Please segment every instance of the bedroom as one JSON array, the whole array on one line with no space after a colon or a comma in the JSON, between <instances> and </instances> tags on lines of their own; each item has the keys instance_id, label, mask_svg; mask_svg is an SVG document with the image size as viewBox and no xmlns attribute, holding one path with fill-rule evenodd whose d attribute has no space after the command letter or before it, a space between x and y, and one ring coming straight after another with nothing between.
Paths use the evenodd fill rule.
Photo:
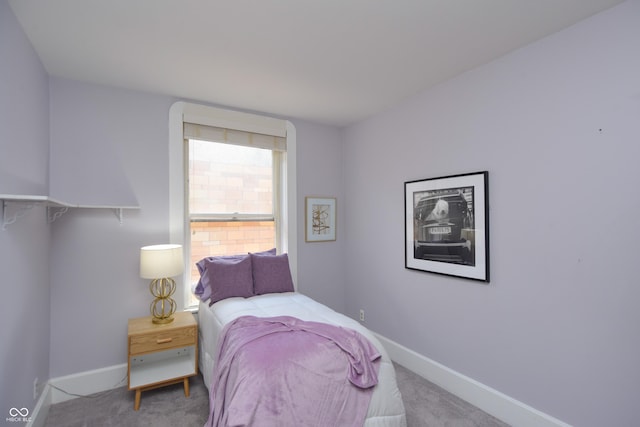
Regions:
<instances>
[{"instance_id":1,"label":"bedroom","mask_svg":"<svg viewBox=\"0 0 640 427\"><path fill-rule=\"evenodd\" d=\"M640 355L640 315L635 305L640 295L633 278L640 228L632 219L637 210L638 152L640 3L629 1L420 93L390 109L344 128L291 118L298 138L298 200L315 193L338 198L338 241L306 245L298 233L298 284L302 292L355 319L363 307L369 329L431 360L572 426L633 425L640 370L636 362ZM169 109L177 99L165 95L111 87L48 75L6 1L1 1L0 52L3 59L0 69L0 183L19 176L24 184L49 189L48 161L83 172L82 179L91 182L96 157L117 156L121 173L110 176L112 186L124 182L131 187L142 209L136 212L125 211L122 226L111 211L72 211L48 225L39 206L0 233L1 272L5 300L2 321L1 403L12 397L33 408L33 382L122 364L126 353L126 319L147 313L148 287L137 275L139 246L169 239L168 156L166 149ZM404 270L402 207L404 181L488 169L491 212L491 282L487 284ZM607 232L606 212L631 213L621 232ZM69 146L65 136L72 131L87 135L86 144ZM427 153L438 161L419 159L414 153Z\"/></svg>"}]
</instances>

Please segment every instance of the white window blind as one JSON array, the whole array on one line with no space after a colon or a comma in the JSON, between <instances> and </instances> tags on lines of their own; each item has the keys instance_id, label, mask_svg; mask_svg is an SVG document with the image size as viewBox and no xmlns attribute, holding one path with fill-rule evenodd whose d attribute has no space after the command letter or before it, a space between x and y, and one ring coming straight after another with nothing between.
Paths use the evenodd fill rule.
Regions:
<instances>
[{"instance_id":1,"label":"white window blind","mask_svg":"<svg viewBox=\"0 0 640 427\"><path fill-rule=\"evenodd\" d=\"M184 123L184 139L193 139L232 144L265 149L281 152L286 152L286 138L282 136L264 134L239 130L192 123Z\"/></svg>"}]
</instances>

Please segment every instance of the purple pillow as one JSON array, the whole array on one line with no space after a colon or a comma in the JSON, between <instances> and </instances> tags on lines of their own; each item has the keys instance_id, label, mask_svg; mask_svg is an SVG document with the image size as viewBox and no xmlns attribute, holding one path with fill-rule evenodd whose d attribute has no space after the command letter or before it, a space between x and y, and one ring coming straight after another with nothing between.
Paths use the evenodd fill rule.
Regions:
<instances>
[{"instance_id":1,"label":"purple pillow","mask_svg":"<svg viewBox=\"0 0 640 427\"><path fill-rule=\"evenodd\" d=\"M252 275L251 258L247 255L242 256L216 257L205 258L199 262L198 268L202 268L201 281L203 292L200 298L203 301L210 299L209 305L226 298L235 297L249 297L253 295L253 280Z\"/></svg>"},{"instance_id":2,"label":"purple pillow","mask_svg":"<svg viewBox=\"0 0 640 427\"><path fill-rule=\"evenodd\" d=\"M276 254L276 248L272 248L272 249L266 251L251 253L249 254L260 255L271 256L275 256Z\"/></svg>"},{"instance_id":3,"label":"purple pillow","mask_svg":"<svg viewBox=\"0 0 640 427\"><path fill-rule=\"evenodd\" d=\"M219 260L241 260L249 257L248 255L231 255L227 256L217 256L204 258L196 263L196 265L200 274L200 278L196 286L194 293L201 301L206 302L211 297L212 291L210 283L210 275L206 273L206 268L209 263Z\"/></svg>"},{"instance_id":4,"label":"purple pillow","mask_svg":"<svg viewBox=\"0 0 640 427\"><path fill-rule=\"evenodd\" d=\"M268 293L294 292L294 287L290 270L288 256L287 254L277 255L262 255L251 253L251 260L253 273L254 291L254 295L260 295Z\"/></svg>"}]
</instances>

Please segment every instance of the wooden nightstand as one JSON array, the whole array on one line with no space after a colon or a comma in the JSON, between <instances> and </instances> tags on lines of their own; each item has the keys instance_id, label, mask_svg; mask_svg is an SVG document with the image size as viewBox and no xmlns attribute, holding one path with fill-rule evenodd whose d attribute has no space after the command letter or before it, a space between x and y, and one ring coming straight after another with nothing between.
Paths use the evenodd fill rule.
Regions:
<instances>
[{"instance_id":1,"label":"wooden nightstand","mask_svg":"<svg viewBox=\"0 0 640 427\"><path fill-rule=\"evenodd\" d=\"M128 390L136 390L134 407L137 411L140 406L141 392L168 385L183 382L185 396L189 397L189 377L197 374L198 348L197 339L198 335L196 320L191 312L175 312L174 321L168 324L153 324L151 316L128 320Z\"/></svg>"}]
</instances>

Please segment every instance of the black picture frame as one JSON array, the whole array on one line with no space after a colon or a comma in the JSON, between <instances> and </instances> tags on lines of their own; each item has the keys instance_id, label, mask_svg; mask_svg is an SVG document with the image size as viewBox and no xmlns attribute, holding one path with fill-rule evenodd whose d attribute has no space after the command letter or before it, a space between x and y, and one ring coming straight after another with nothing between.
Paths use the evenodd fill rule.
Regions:
<instances>
[{"instance_id":1,"label":"black picture frame","mask_svg":"<svg viewBox=\"0 0 640 427\"><path fill-rule=\"evenodd\" d=\"M489 258L489 222L488 171L481 171L405 182L405 268L415 270L464 278L489 283L490 279Z\"/></svg>"}]
</instances>

